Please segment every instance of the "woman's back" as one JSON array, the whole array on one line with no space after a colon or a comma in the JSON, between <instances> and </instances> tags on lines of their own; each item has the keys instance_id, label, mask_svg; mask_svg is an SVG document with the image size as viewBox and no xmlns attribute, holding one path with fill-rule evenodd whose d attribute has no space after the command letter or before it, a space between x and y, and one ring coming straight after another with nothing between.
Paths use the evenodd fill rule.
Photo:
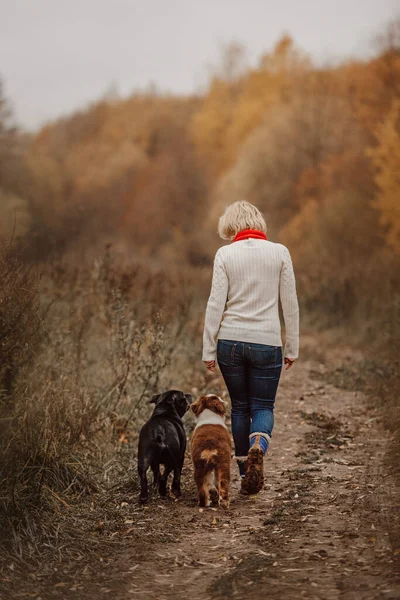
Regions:
<instances>
[{"instance_id":1,"label":"woman's back","mask_svg":"<svg viewBox=\"0 0 400 600\"><path fill-rule=\"evenodd\" d=\"M221 256L227 272L229 283L227 303L224 315L224 325L236 326L240 323L246 328L253 330L265 329L264 323L278 314L279 284L282 261L282 246L267 241L249 238L221 249Z\"/></svg>"},{"instance_id":2,"label":"woman's back","mask_svg":"<svg viewBox=\"0 0 400 600\"><path fill-rule=\"evenodd\" d=\"M283 245L260 239L248 238L218 249L215 259L212 290L207 308L204 342L205 353L211 353L215 348L216 339L236 340L278 346L282 345L279 315L279 298L281 298L287 333L287 355L297 356L298 347L298 306L292 265L289 251Z\"/></svg>"}]
</instances>

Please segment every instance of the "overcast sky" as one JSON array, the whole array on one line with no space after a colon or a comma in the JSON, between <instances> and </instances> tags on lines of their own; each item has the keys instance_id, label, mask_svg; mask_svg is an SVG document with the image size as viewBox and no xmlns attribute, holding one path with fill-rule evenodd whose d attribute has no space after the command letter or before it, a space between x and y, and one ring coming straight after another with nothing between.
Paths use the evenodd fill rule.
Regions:
<instances>
[{"instance_id":1,"label":"overcast sky","mask_svg":"<svg viewBox=\"0 0 400 600\"><path fill-rule=\"evenodd\" d=\"M339 60L351 55L366 56L371 50L374 37L392 19L400 16L400 0L8 0L0 0L0 75L5 81L7 97L11 100L18 123L32 129L45 121L83 106L101 96L114 84L122 96L153 83L164 91L186 93L201 89L207 80L207 65L218 63L219 47L235 39L245 44L252 62L265 51L269 50L284 32L289 33L300 47L311 54L318 61Z\"/></svg>"}]
</instances>

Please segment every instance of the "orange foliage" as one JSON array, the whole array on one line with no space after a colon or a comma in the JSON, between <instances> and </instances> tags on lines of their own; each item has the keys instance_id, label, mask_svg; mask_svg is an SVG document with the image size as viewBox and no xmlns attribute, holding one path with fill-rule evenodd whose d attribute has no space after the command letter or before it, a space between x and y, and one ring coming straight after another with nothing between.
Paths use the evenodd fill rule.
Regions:
<instances>
[{"instance_id":1,"label":"orange foliage","mask_svg":"<svg viewBox=\"0 0 400 600\"><path fill-rule=\"evenodd\" d=\"M338 66L319 68L286 35L253 68L245 67L243 48L238 44L230 44L203 97L183 98L153 94L137 94L125 100L102 101L84 111L44 127L32 140L23 158L30 180L16 188L6 189L9 207L17 207L24 220L23 230L29 229L45 245L50 238L59 249L76 238L89 245L108 241L122 243L137 253L202 262L213 249L213 244L204 244L215 229L215 219L226 204L243 197L257 204L266 214L273 237L283 236L292 242L298 255L310 253L310 244L298 233L303 229L332 231L351 214L364 216L358 223L366 237L383 236L394 251L400 248L400 223L398 198L399 174L400 26L395 25L386 36L380 52L370 60L351 60ZM358 248L364 247L360 233Z\"/></svg>"},{"instance_id":2,"label":"orange foliage","mask_svg":"<svg viewBox=\"0 0 400 600\"><path fill-rule=\"evenodd\" d=\"M368 151L376 170L375 180L379 190L375 201L375 205L379 211L381 222L386 229L386 238L389 245L396 253L400 255L400 99L393 103L393 107L385 120L376 130L377 145Z\"/></svg>"},{"instance_id":3,"label":"orange foliage","mask_svg":"<svg viewBox=\"0 0 400 600\"><path fill-rule=\"evenodd\" d=\"M284 36L277 44L272 52L263 56L258 67L250 70L233 81L215 77L200 109L194 116L191 131L196 145L200 152L214 163L217 174L235 162L240 146L266 117L273 107L288 101L300 76L306 73L312 67L309 59L295 47L290 37Z\"/></svg>"}]
</instances>

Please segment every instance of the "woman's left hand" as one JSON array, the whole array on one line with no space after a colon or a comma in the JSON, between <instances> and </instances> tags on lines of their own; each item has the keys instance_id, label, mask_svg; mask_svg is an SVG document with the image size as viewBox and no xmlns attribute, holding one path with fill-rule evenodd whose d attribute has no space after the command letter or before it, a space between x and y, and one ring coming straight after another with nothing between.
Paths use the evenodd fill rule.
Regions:
<instances>
[{"instance_id":1,"label":"woman's left hand","mask_svg":"<svg viewBox=\"0 0 400 600\"><path fill-rule=\"evenodd\" d=\"M207 369L211 372L215 372L215 360L210 360L212 361L204 361L204 363Z\"/></svg>"}]
</instances>

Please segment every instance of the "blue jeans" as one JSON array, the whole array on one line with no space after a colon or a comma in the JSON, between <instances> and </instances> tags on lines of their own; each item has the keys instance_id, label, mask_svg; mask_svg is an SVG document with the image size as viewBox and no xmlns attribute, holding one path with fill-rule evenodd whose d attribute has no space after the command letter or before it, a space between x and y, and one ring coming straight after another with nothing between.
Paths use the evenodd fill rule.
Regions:
<instances>
[{"instance_id":1,"label":"blue jeans","mask_svg":"<svg viewBox=\"0 0 400 600\"><path fill-rule=\"evenodd\" d=\"M243 342L224 340L219 340L217 348L217 360L231 399L232 434L234 439L236 457L244 457L248 455L251 433L264 433L270 439L274 424L274 404L282 367L282 347ZM239 463L239 469L243 472L243 464Z\"/></svg>"}]
</instances>

